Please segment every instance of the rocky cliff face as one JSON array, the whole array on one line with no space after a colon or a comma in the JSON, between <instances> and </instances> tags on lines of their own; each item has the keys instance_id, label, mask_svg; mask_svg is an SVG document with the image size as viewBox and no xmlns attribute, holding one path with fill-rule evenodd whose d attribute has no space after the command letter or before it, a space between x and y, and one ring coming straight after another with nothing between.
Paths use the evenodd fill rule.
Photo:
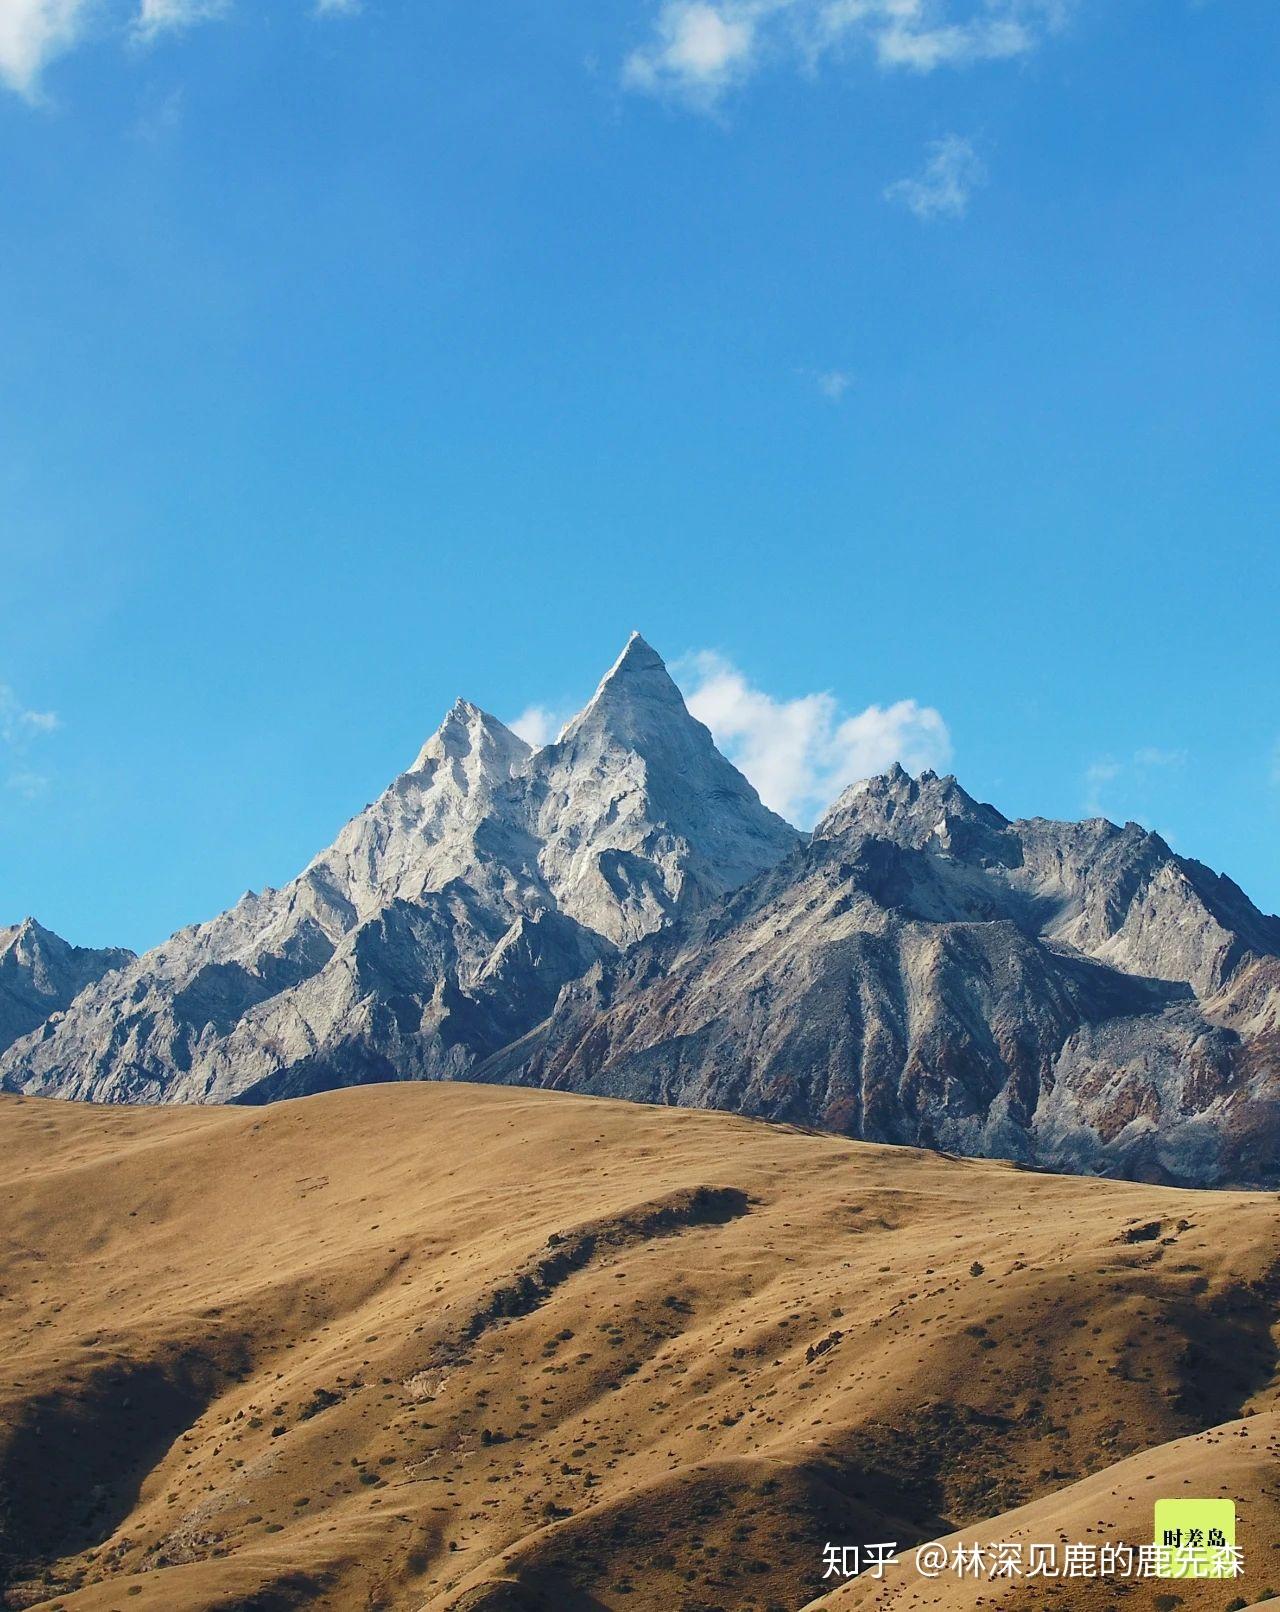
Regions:
<instances>
[{"instance_id":1,"label":"rocky cliff face","mask_svg":"<svg viewBox=\"0 0 1280 1612\"><path fill-rule=\"evenodd\" d=\"M682 912L694 910L776 862L799 838L718 752L650 647L635 634L589 704L554 744L535 751L496 719L460 700L405 772L286 888L249 895L211 923L191 927L81 996L72 1010L16 1044L0 1064L0 1078L11 1089L105 1101L253 1101L379 1078L457 1078L550 1013L561 985Z\"/></svg>"},{"instance_id":2,"label":"rocky cliff face","mask_svg":"<svg viewBox=\"0 0 1280 1612\"><path fill-rule=\"evenodd\" d=\"M1280 920L1262 915L1237 887L1134 824L1010 821L947 778L892 771L846 790L807 840L768 811L691 716L656 653L634 636L587 706L554 743L535 751L494 718L460 700L406 772L285 889L247 896L228 912L107 973L107 962L47 998L59 1008L0 1056L0 1079L9 1089L107 1101L260 1101L372 1080L476 1078L727 1109L873 1139L1000 1156L1042 1166L1198 1184L1280 1183Z\"/></svg>"},{"instance_id":3,"label":"rocky cliff face","mask_svg":"<svg viewBox=\"0 0 1280 1612\"><path fill-rule=\"evenodd\" d=\"M847 791L818 826L811 842L736 894L598 966L562 994L553 1015L520 1043L488 1061L479 1076L694 1106L722 1107L880 1140L1002 1156L1046 1166L1191 1182L1280 1180L1280 1072L1272 1026L1280 923L1257 912L1234 884L1171 852L1161 839L1131 824L1011 822L946 779L893 772Z\"/></svg>"},{"instance_id":4,"label":"rocky cliff face","mask_svg":"<svg viewBox=\"0 0 1280 1612\"><path fill-rule=\"evenodd\" d=\"M131 952L120 949L94 949L73 946L29 917L17 925L0 929L0 1051L41 1024L52 1014L66 1008L85 987L134 960Z\"/></svg>"}]
</instances>

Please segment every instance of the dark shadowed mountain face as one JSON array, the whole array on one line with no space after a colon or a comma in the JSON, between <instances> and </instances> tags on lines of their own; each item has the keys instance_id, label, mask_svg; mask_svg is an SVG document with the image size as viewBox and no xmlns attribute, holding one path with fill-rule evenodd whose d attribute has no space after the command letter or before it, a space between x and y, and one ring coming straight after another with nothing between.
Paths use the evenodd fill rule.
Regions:
<instances>
[{"instance_id":1,"label":"dark shadowed mountain face","mask_svg":"<svg viewBox=\"0 0 1280 1612\"><path fill-rule=\"evenodd\" d=\"M876 1139L1012 1158L1045 1166L1187 1182L1280 1181L1280 1064L1276 1026L1280 923L1259 913L1233 884L1182 858L1135 824L1010 822L948 780L894 771L848 791L819 824L811 843L720 904L654 935L565 990L548 1022L482 1067L480 1077L693 1106L721 1107Z\"/></svg>"},{"instance_id":2,"label":"dark shadowed mountain face","mask_svg":"<svg viewBox=\"0 0 1280 1612\"><path fill-rule=\"evenodd\" d=\"M888 1141L1006 1157L1044 1166L1190 1183L1280 1182L1280 921L1262 915L1235 886L1133 824L1009 821L946 778L893 771L845 791L807 841L768 810L689 713L657 654L635 636L590 703L553 744L534 750L494 718L460 701L408 770L287 888L255 895L85 987L71 1005L0 1055L0 1082L13 1090L107 1101L259 1101L374 1080L471 1078L721 1108Z\"/></svg>"},{"instance_id":3,"label":"dark shadowed mountain face","mask_svg":"<svg viewBox=\"0 0 1280 1612\"><path fill-rule=\"evenodd\" d=\"M19 925L0 929L0 1051L42 1024L50 1015L68 1007L79 992L111 971L133 961L133 953L120 949L92 949L73 946L29 917Z\"/></svg>"}]
</instances>

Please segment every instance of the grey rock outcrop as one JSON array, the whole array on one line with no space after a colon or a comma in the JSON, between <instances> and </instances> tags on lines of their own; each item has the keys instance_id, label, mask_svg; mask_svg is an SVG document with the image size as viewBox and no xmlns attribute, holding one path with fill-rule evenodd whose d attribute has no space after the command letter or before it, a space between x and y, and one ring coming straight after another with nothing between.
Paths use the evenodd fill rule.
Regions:
<instances>
[{"instance_id":1,"label":"grey rock outcrop","mask_svg":"<svg viewBox=\"0 0 1280 1612\"><path fill-rule=\"evenodd\" d=\"M1280 1184L1280 921L1258 911L1239 888L1134 823L1011 821L948 778L892 770L847 790L806 838L771 813L690 714L657 654L635 635L586 707L553 743L535 750L493 717L460 700L408 769L286 888L248 895L222 916L180 932L144 957L85 953L77 975L47 938L40 996L31 984L0 1069L6 1089L103 1101L265 1101L339 1085L390 1079L482 1079L725 1109L887 1141L1003 1157L1033 1165L1191 1184ZM14 964L0 947L0 1005Z\"/></svg>"},{"instance_id":2,"label":"grey rock outcrop","mask_svg":"<svg viewBox=\"0 0 1280 1612\"><path fill-rule=\"evenodd\" d=\"M1280 1038L1265 1032L1274 1022L1280 923L1256 910L1237 888L1134 824L1014 822L968 796L951 778L910 778L898 768L846 792L819 824L810 843L717 906L681 920L568 986L548 1020L480 1068L480 1077L695 1106L712 1106L889 1141L1012 1158L1037 1165L1193 1183L1280 1181Z\"/></svg>"},{"instance_id":3,"label":"grey rock outcrop","mask_svg":"<svg viewBox=\"0 0 1280 1612\"><path fill-rule=\"evenodd\" d=\"M0 1063L0 1079L10 1089L103 1101L258 1101L362 1080L458 1077L548 1014L563 983L684 911L694 910L776 862L799 838L767 808L689 712L657 654L635 634L587 707L552 745L535 750L495 718L460 700L408 769L287 887L251 894L207 924L190 927L82 995L71 1010L15 1044Z\"/></svg>"}]
</instances>

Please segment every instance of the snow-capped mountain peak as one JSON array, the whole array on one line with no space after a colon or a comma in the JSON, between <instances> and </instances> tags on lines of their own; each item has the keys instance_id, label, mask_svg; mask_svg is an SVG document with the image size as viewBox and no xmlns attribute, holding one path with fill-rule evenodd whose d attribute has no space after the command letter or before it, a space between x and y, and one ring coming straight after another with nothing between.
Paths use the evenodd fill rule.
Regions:
<instances>
[{"instance_id":1,"label":"snow-capped mountain peak","mask_svg":"<svg viewBox=\"0 0 1280 1612\"><path fill-rule=\"evenodd\" d=\"M399 1069L423 1075L458 1075L550 1005L546 995L605 953L718 896L780 859L797 839L794 830L766 810L747 781L716 751L708 731L690 715L660 656L635 633L587 706L555 744L535 751L506 725L468 700L458 699L408 768L287 886L241 902L214 920L182 932L86 997L50 1034L15 1047L0 1069L8 1086L104 1099L228 1098L252 1089L297 1089Z\"/></svg>"}]
</instances>

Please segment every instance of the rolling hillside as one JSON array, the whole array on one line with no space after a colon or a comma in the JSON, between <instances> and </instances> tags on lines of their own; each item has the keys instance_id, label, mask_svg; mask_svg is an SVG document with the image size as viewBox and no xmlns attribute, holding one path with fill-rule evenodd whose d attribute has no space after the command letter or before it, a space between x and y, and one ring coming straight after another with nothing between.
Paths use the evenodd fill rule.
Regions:
<instances>
[{"instance_id":1,"label":"rolling hillside","mask_svg":"<svg viewBox=\"0 0 1280 1612\"><path fill-rule=\"evenodd\" d=\"M1072 1530L1113 1522L1148 1538L1151 1493L1225 1492L1238 1500L1249 1571L1242 1585L1198 1586L1194 1605L1216 1612L1243 1588L1256 1596L1280 1581L1280 1493L1275 1390L1279 1203L1272 1194L1203 1193L1053 1175L700 1113L522 1090L428 1083L345 1090L262 1109L101 1107L8 1096L0 1104L0 1467L7 1604L86 1612L315 1607L473 1612L799 1608L821 1597L824 1542L917 1541L1015 1523ZM865 1583L840 1590L832 1607L989 1605L989 1585L921 1589L895 1581L893 1602ZM1156 1606L1149 1584L1124 1597L1126 1608Z\"/></svg>"}]
</instances>

